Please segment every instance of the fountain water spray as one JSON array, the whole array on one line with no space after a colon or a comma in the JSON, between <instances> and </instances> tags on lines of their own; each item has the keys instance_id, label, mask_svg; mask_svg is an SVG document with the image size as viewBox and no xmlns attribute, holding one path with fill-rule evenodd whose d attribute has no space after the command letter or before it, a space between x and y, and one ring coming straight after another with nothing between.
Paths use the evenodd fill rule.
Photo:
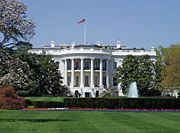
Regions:
<instances>
[{"instance_id":1,"label":"fountain water spray","mask_svg":"<svg viewBox=\"0 0 180 133\"><path fill-rule=\"evenodd\" d=\"M136 84L136 82L132 82L130 85L128 92L128 93L127 97L132 98L138 98L137 82Z\"/></svg>"}]
</instances>

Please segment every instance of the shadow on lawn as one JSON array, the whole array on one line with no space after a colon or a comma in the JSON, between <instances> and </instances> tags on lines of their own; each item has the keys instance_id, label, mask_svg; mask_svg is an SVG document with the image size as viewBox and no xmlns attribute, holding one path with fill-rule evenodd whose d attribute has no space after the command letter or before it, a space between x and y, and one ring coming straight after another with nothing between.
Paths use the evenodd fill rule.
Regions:
<instances>
[{"instance_id":1,"label":"shadow on lawn","mask_svg":"<svg viewBox=\"0 0 180 133\"><path fill-rule=\"evenodd\" d=\"M10 119L6 118L2 118L1 117L0 122L36 122L34 123L38 122L36 123L41 122L41 123L44 122L67 122L72 120L64 119L12 119L8 118Z\"/></svg>"}]
</instances>

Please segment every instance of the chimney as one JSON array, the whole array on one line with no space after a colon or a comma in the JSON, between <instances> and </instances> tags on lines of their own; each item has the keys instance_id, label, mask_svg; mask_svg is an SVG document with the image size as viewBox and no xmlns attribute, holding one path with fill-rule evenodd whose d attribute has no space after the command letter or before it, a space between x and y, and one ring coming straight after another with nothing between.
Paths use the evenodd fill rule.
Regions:
<instances>
[{"instance_id":1,"label":"chimney","mask_svg":"<svg viewBox=\"0 0 180 133\"><path fill-rule=\"evenodd\" d=\"M122 44L120 40L117 40L116 44L118 49L122 47Z\"/></svg>"},{"instance_id":2,"label":"chimney","mask_svg":"<svg viewBox=\"0 0 180 133\"><path fill-rule=\"evenodd\" d=\"M54 48L55 46L55 41L53 40L51 40L51 48Z\"/></svg>"}]
</instances>

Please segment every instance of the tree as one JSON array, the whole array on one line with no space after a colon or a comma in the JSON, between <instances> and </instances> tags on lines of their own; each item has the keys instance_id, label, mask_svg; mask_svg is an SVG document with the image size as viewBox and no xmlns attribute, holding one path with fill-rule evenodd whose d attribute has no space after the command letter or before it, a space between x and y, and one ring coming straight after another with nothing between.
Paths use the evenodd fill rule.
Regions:
<instances>
[{"instance_id":1,"label":"tree","mask_svg":"<svg viewBox=\"0 0 180 133\"><path fill-rule=\"evenodd\" d=\"M167 61L166 57L167 59L167 54L168 48L165 48L161 46L160 47L156 49L156 56L157 54L156 59L156 61L154 65L155 70L154 68L155 73L154 82L154 88L160 90L164 90L164 88L161 83L164 77L163 75L165 74L163 74L166 64L167 66Z\"/></svg>"},{"instance_id":2,"label":"tree","mask_svg":"<svg viewBox=\"0 0 180 133\"><path fill-rule=\"evenodd\" d=\"M26 14L27 7L21 2L17 0L0 0L0 86L4 84L10 84L16 89L18 94L23 95L63 95L67 93L68 89L60 84L63 82L61 80L62 78L59 71L57 69L57 64L52 60L51 56L47 55L37 55L28 53L28 49L33 46L27 42L34 34L34 29L35 25L31 20L27 18Z\"/></svg>"},{"instance_id":3,"label":"tree","mask_svg":"<svg viewBox=\"0 0 180 133\"><path fill-rule=\"evenodd\" d=\"M174 89L179 87L180 85L180 45L176 44L177 45L173 45L169 48L165 57L166 57L166 63L163 75L164 77L163 81L162 79L162 84L165 88L170 89Z\"/></svg>"},{"instance_id":4,"label":"tree","mask_svg":"<svg viewBox=\"0 0 180 133\"><path fill-rule=\"evenodd\" d=\"M7 84L8 84L14 87L18 90L20 90L26 88L27 85L28 87L29 79L30 71L29 66L26 62L22 62L21 60L17 58L12 58L14 57L10 56L8 52L4 50L0 49L0 81L0 86Z\"/></svg>"},{"instance_id":5,"label":"tree","mask_svg":"<svg viewBox=\"0 0 180 133\"><path fill-rule=\"evenodd\" d=\"M2 38L0 41L0 48L10 47L14 47L19 40L27 40L31 38L34 34L34 28L35 26L33 22L29 19L27 17L25 11L26 13L27 8L22 2L15 0L0 0L0 38Z\"/></svg>"},{"instance_id":6,"label":"tree","mask_svg":"<svg viewBox=\"0 0 180 133\"><path fill-rule=\"evenodd\" d=\"M29 77L30 82L29 84L30 86L25 90L29 90L28 94L23 93L25 94L22 95L34 95L38 96L43 95L48 95L63 96L69 93L67 88L65 86L61 85L62 83L62 77L59 71L58 70L59 64L58 64L54 61L50 55L46 55L46 54L41 55L33 54L28 52L29 48L31 48L31 44L22 42L20 43L19 43L17 48L14 52L13 56L16 58L18 58L24 62L27 62L29 66L31 71L31 75Z\"/></svg>"},{"instance_id":7,"label":"tree","mask_svg":"<svg viewBox=\"0 0 180 133\"><path fill-rule=\"evenodd\" d=\"M136 81L137 83L138 90L140 95L143 96L153 95L154 94L152 90L154 90L153 85L154 66L153 61L151 61L149 56L148 55L140 56L136 57L131 55L129 55L124 58L122 66L119 66L117 69L115 76L119 83L120 82L121 82L121 86L123 90L123 93L127 93L127 91L129 87L130 83Z\"/></svg>"}]
</instances>

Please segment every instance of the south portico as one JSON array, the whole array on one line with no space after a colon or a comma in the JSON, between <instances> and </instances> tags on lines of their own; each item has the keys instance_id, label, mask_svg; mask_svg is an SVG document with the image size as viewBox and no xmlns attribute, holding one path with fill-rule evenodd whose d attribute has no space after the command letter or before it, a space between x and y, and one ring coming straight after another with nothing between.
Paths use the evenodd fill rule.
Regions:
<instances>
[{"instance_id":1,"label":"south portico","mask_svg":"<svg viewBox=\"0 0 180 133\"><path fill-rule=\"evenodd\" d=\"M107 58L102 58L104 57L99 58L91 57L70 57L66 58L63 58L62 61L64 65L64 71L63 75L64 79L64 84L68 86L70 89L73 95L77 97L98 97L106 91L107 90L105 89L110 87L109 78L109 64L111 61L109 57Z\"/></svg>"}]
</instances>

